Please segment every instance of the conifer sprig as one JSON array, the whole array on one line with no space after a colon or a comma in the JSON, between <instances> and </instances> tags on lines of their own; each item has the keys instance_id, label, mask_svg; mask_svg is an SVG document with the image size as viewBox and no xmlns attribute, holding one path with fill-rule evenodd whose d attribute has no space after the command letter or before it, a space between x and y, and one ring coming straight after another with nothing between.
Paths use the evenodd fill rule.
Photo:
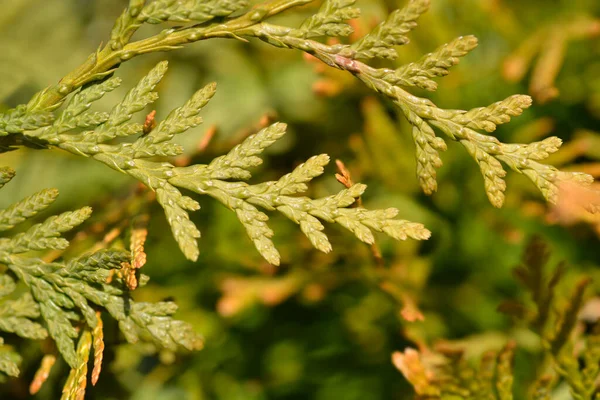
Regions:
<instances>
[{"instance_id":1,"label":"conifer sprig","mask_svg":"<svg viewBox=\"0 0 600 400\"><path fill-rule=\"evenodd\" d=\"M424 191L429 194L437 189L435 170L442 165L438 152L447 149L443 139L436 137L434 128L462 144L479 165L483 176L486 192L491 203L497 207L502 207L506 185L504 178L506 173L502 166L501 161L514 171L525 174L539 189L549 202L555 203L558 195L558 182L570 180L586 185L594 181L590 175L574 172L563 172L553 167L539 162L558 149L562 141L555 137L529 144L504 144L495 137L481 133L493 131L498 124L509 122L511 116L518 116L531 105L531 97L523 95L513 96L489 106L468 111L439 109L431 100L417 97L407 92L402 86L419 86L432 90L437 87L431 78L447 74L447 69L457 63L458 59L476 46L476 39L471 36L459 38L427 56L420 61L397 70L375 69L353 58L354 54L348 45L326 45L316 42L302 41L288 34L287 28L262 23L249 29L248 35L256 36L274 45L307 51L330 66L350 72L371 88L385 95L399 107L413 127L413 135L417 148L417 173Z\"/></svg>"},{"instance_id":2,"label":"conifer sprig","mask_svg":"<svg viewBox=\"0 0 600 400\"><path fill-rule=\"evenodd\" d=\"M261 255L275 265L281 261L265 211L277 211L296 223L314 247L326 253L332 250L321 221L339 224L367 243L374 243L374 232L382 232L396 239L427 239L430 233L420 224L396 219L397 209L371 210L352 206L365 190L365 185L353 184L334 195L314 199L300 195L312 179L323 174L330 157L316 155L276 181L249 184L250 168L261 164L260 153L285 134L285 124L271 125L208 164L179 167L156 159L182 154L183 148L169 141L175 136L201 123L200 112L215 93L215 84L207 85L156 125L144 125L135 117L157 98L155 88L167 70L166 62L158 64L108 113L90 111L91 104L120 85L120 79L111 76L120 64L142 54L174 50L190 43L213 38L258 39L275 46L307 52L331 67L346 71L396 104L411 124L417 155L417 174L423 190L429 194L437 190L436 171L442 164L439 152L447 149L439 132L462 144L479 165L491 204L499 207L504 203L505 171L502 164L529 177L551 203L556 201L559 182L569 179L587 185L592 179L589 175L561 171L540 162L558 149L562 142L556 137L529 144L505 144L489 134L531 105L529 96L516 95L488 106L465 111L438 108L432 101L411 94L405 89L415 87L433 91L438 87L434 79L443 76L478 44L473 36L461 36L415 62L395 69L371 67L362 61L376 58L397 59L395 46L409 43L408 33L416 27L416 20L429 8L429 0L410 0L404 8L394 12L370 33L353 43L323 44L322 37L348 36L353 31L348 21L360 16L354 0L324 0L319 10L297 28L271 24L267 19L313 0L268 0L251 7L246 0L132 0L116 22L105 45L101 45L85 62L58 82L34 95L29 102L0 114L0 153L21 145L51 146L94 159L132 177L154 190L180 247L187 259L197 259L199 231L187 214L200 208L198 201L182 194L181 189L212 197L234 211ZM136 271L144 259L142 235L132 241L131 252L112 248L66 261L46 262L31 255L30 251L67 248L69 242L60 236L85 221L92 211L88 207L51 217L18 234L0 239L0 262L8 271L0 275L0 330L37 340L49 334L72 370L62 398L81 398L85 389L89 355L94 347L93 383L99 377L103 341L101 309L114 317L128 342L148 339L167 349L199 349L203 342L188 324L171 318L177 307L172 302L138 303L130 299L129 290L137 286ZM415 361L415 354L407 352L404 365L430 397L446 391L491 396L494 390L499 399L511 399L513 347L508 346L498 354L484 356L479 371L468 370L478 376L478 387L464 387L461 375L445 374L459 383L448 389L428 380L421 365ZM574 316L582 303L582 293L588 281L580 282L551 335L543 339L557 361L559 375L571 380L574 396L592 396L582 388L598 370L598 338L590 338L590 350L583 373L578 376L576 360L569 354L568 338L575 324ZM56 199L57 191L47 189L0 211L0 231L9 230L47 208ZM558 273L549 278L550 293L532 285L540 326L547 320ZM0 339L0 372L17 376L19 356ZM157 35L132 41L133 35L143 24L159 24L174 22L183 26L169 26ZM0 188L14 176L13 170L0 167ZM29 289L24 295L14 294L15 277ZM55 111L69 99L61 113ZM114 270L123 272L113 280ZM453 360L464 366L460 357ZM549 386L540 381L540 389Z\"/></svg>"},{"instance_id":3,"label":"conifer sprig","mask_svg":"<svg viewBox=\"0 0 600 400\"><path fill-rule=\"evenodd\" d=\"M125 263L131 260L130 252L117 249L102 250L61 262L46 262L29 254L30 250L64 249L69 243L59 236L79 225L89 217L92 209L87 208L50 217L43 222L33 225L22 233L0 239L0 264L5 265L9 271L0 274L0 331L13 333L24 338L39 340L49 336L55 341L58 349L65 360L73 369L72 374L77 383L67 387L85 388L85 371L81 370L83 361L83 343L87 343L86 335L94 334L95 359L101 359L99 338L101 325L97 309L104 309L117 321L127 341L134 343L141 339L152 341L161 347L173 350L180 348L194 350L202 347L202 340L186 323L170 318L177 308L173 302L143 303L132 301L124 279L111 279L114 271L120 271ZM51 205L57 197L56 190L45 190L0 211L4 229L8 229L31 218ZM7 346L0 346L0 371L12 376L18 375L17 358ZM6 184L15 173L9 168L1 168L0 173L0 184ZM18 296L12 296L16 286L13 276L26 285L28 291ZM78 398L71 390L67 398ZM95 363L96 378L99 371L99 363Z\"/></svg>"},{"instance_id":4,"label":"conifer sprig","mask_svg":"<svg viewBox=\"0 0 600 400\"><path fill-rule=\"evenodd\" d=\"M398 212L394 209L371 211L360 208L349 208L365 190L365 185L356 185L333 196L317 199L293 196L308 190L306 183L325 172L323 167L329 162L329 156L323 155L314 157L277 181L251 185L241 181L251 178L249 169L263 163L259 155L268 147L285 134L286 124L275 124L251 136L224 156L218 157L208 164L178 167L166 162L154 161L151 157L179 155L184 151L181 147L169 142L174 136L200 124L202 120L198 114L214 95L217 86L210 84L196 93L184 105L174 110L148 133L138 137L131 143L108 144L113 138L132 136L142 132L142 125L130 122L135 113L140 111L158 97L153 90L166 72L167 62L161 62L129 92L121 102L92 130L77 134L63 130L68 126L73 126L73 120L96 114L88 110L89 103L117 85L118 81L112 78L98 85L93 85L76 94L65 110L67 117L61 114L55 124L30 135L73 153L93 158L119 171L138 179L156 192L158 201L164 209L174 237L187 258L195 260L199 253L197 242L201 231L190 221L188 211L199 210L199 204L190 197L182 195L180 188L187 189L199 194L211 196L235 212L261 255L272 264L279 264L281 258L271 239L274 233L267 225L268 216L258 208L280 212L297 224L313 245L321 251L328 252L332 249L320 220L338 224L349 230L364 242L371 244L375 241L372 231L382 232L398 240L409 238L426 239L430 234L422 225L394 219Z\"/></svg>"},{"instance_id":5,"label":"conifer sprig","mask_svg":"<svg viewBox=\"0 0 600 400\"><path fill-rule=\"evenodd\" d=\"M294 35L305 38L324 36L349 36L353 31L352 27L345 22L360 16L360 9L354 7L356 0L325 0L318 12L304 21L298 30L294 31Z\"/></svg>"},{"instance_id":6,"label":"conifer sprig","mask_svg":"<svg viewBox=\"0 0 600 400\"><path fill-rule=\"evenodd\" d=\"M0 336L0 374L5 374L11 377L16 377L20 375L19 365L21 362L21 357L11 346L4 344L4 339Z\"/></svg>"},{"instance_id":7,"label":"conifer sprig","mask_svg":"<svg viewBox=\"0 0 600 400\"><path fill-rule=\"evenodd\" d=\"M429 9L429 1L411 0L404 8L393 11L386 20L381 23L368 34L351 45L351 48L354 52L353 57L361 59L380 58L395 59L399 56L393 46L409 44L409 38L405 35L416 28L417 24L416 20Z\"/></svg>"},{"instance_id":8,"label":"conifer sprig","mask_svg":"<svg viewBox=\"0 0 600 400\"><path fill-rule=\"evenodd\" d=\"M370 33L353 44L326 45L313 39L323 36L345 36L353 31L346 21L359 16L354 0L325 0L317 13L310 17L298 28L274 25L264 21L290 8L306 4L312 0L270 0L248 9L245 1L238 0L184 1L162 0L149 1L131 0L130 5L120 17L113 30L110 43L93 54L81 67L64 77L58 85L42 90L26 105L0 116L0 134L21 133L50 123L52 116L49 112L60 106L68 94L85 84L109 75L115 66L135 56L151 52L172 50L188 43L211 38L257 38L279 47L297 49L311 54L330 66L350 72L372 89L383 94L397 104L413 127L412 133L417 149L417 175L424 192L430 194L437 190L436 171L442 164L439 152L447 149L443 139L436 137L434 129L461 143L479 165L489 200L496 207L502 206L506 189L504 163L511 169L525 175L537 186L548 201L556 202L559 182L569 180L585 185L592 182L592 177L585 174L561 171L540 162L559 148L560 142L556 137L530 144L506 144L483 132L492 132L497 124L508 122L511 116L517 116L532 103L528 96L514 96L489 106L466 111L441 109L427 99L416 97L403 88L415 86L434 91L438 87L433 78L446 75L449 69L478 44L473 36L459 37L417 61L393 70L385 68L375 69L357 59L380 57L396 58L394 46L407 43L407 33L415 27L417 18L429 8L429 0L410 0L404 8L394 12ZM132 34L144 23L160 23L165 21L177 21L189 24L175 29L167 29L156 36L131 42ZM152 145L149 154L173 155L181 151L176 145ZM104 122L104 114L88 114L78 125L89 126ZM108 139L116 135L108 123L95 134ZM138 133L140 125L130 124L127 130L119 129L124 136ZM132 92L132 98L144 104L152 99ZM127 118L127 108L121 117L114 115L111 122L119 122L119 118ZM195 252L187 245L189 257ZM131 103L132 111L137 107Z\"/></svg>"},{"instance_id":9,"label":"conifer sprig","mask_svg":"<svg viewBox=\"0 0 600 400\"><path fill-rule=\"evenodd\" d=\"M513 361L515 349L515 342L509 342L499 351L489 351L483 354L479 364L476 368L466 360L462 350L453 348L439 348L440 355L445 359L441 362L437 362L433 367L425 365L419 352L408 347L404 352L395 352L392 356L392 361L396 367L413 387L415 392L415 400L438 400L454 398L466 399L513 400Z\"/></svg>"},{"instance_id":10,"label":"conifer sprig","mask_svg":"<svg viewBox=\"0 0 600 400\"><path fill-rule=\"evenodd\" d=\"M50 124L54 120L54 115L48 111L30 111L26 105L21 105L17 107L0 114L0 136L6 136L10 134L14 134L21 133L27 130L33 130Z\"/></svg>"},{"instance_id":11,"label":"conifer sprig","mask_svg":"<svg viewBox=\"0 0 600 400\"><path fill-rule=\"evenodd\" d=\"M549 257L548 246L538 238L534 238L527 246L523 259L522 265L514 269L515 275L527 290L534 304L533 309L523 304L510 302L499 306L501 310L529 323L531 329L539 335L544 351L558 376L544 375L538 378L534 385L534 393L541 399L549 398L549 394L559 378L563 378L568 385L574 399L593 399L599 374L598 363L600 359L600 325L596 322L587 334L581 329L576 329L579 319L579 313L586 297L586 289L592 281L586 275L578 281L572 289L569 298L565 301L559 297L557 288L565 273L564 263L560 263L550 274L547 270ZM583 345L585 350L579 355Z\"/></svg>"},{"instance_id":12,"label":"conifer sprig","mask_svg":"<svg viewBox=\"0 0 600 400\"><path fill-rule=\"evenodd\" d=\"M138 17L138 21L154 24L159 24L166 21L204 23L218 17L225 17L248 6L248 0L182 0L156 0L143 8Z\"/></svg>"}]
</instances>

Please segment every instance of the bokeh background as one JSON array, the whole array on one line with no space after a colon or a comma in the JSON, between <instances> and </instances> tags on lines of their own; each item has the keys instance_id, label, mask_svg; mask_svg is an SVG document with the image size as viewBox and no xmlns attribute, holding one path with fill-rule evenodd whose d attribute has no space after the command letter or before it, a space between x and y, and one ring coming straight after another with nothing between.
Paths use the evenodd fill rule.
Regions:
<instances>
[{"instance_id":1,"label":"bokeh background","mask_svg":"<svg viewBox=\"0 0 600 400\"><path fill-rule=\"evenodd\" d=\"M133 295L144 300L174 299L181 307L177 317L190 322L206 337L205 349L195 354L169 354L145 345L124 345L116 327L107 322L105 362L98 386L88 389L88 399L221 399L225 400L268 399L368 400L413 398L411 388L391 362L391 353L408 347L428 347L442 339L464 342L474 358L484 350L501 347L511 337L519 344L515 366L517 400L534 375L530 360L540 349L529 333L495 310L503 300L526 297L512 275L529 237L541 236L553 251L552 259L568 261L567 285L583 272L598 277L600 219L549 207L525 178L509 172L506 206L497 211L486 200L479 169L461 147L450 143L439 176L439 192L429 198L421 193L415 174L414 148L408 124L393 106L346 74L325 68L294 51L276 49L257 41L210 40L170 53L146 55L123 64L116 73L125 80L122 89L103 100L100 108L107 109L159 60L169 59L170 71L159 87L158 120L204 85L216 80L218 93L203 112L205 123L177 139L188 151L177 163L208 162L271 120L289 123L289 133L268 151L263 165L255 171L253 182L276 179L313 154L326 153L346 164L354 179L370 186L362 201L370 208L398 207L403 218L424 223L434 234L428 242L397 242L378 236L382 259L374 258L370 248L333 225L326 228L335 249L329 256L315 251L293 223L272 214L272 224L283 261L281 267L271 267L258 255L233 213L211 200L199 198L203 208L192 216L202 233L200 258L196 264L183 259L160 210L131 179L92 161L55 150L22 149L0 155L0 163L17 169L17 178L0 194L0 207L43 188L56 187L62 193L52 212L92 205L96 211L85 238L75 244L83 250L140 208L151 214L145 272L152 280ZM494 133L505 142L528 142L555 134L567 142L549 161L556 166L600 175L600 2L593 0L432 0L432 9L420 19L410 44L402 47L396 66L413 60L460 35L476 34L481 44L441 81L437 93L414 92L429 97L441 108L466 109L487 105L518 92L532 94L535 106ZM106 38L113 22L126 4L125 0L0 0L0 109L26 102L37 90L55 82L80 63ZM0 384L1 399L28 399L27 387L49 343L16 343L24 357L21 378ZM358 34L365 33L391 11L405 4L400 0L357 0L364 16L353 24ZM57 399L69 368L58 362L36 399ZM340 191L333 162L311 186L311 196L322 196ZM297 24L316 9L309 5L280 18L286 24ZM140 35L152 34L150 28L141 30Z\"/></svg>"}]
</instances>

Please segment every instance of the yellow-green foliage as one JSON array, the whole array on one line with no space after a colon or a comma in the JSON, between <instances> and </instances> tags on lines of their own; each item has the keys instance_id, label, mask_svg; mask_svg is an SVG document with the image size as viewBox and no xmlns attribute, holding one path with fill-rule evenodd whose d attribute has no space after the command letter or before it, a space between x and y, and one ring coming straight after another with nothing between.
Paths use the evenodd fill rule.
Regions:
<instances>
[{"instance_id":1,"label":"yellow-green foliage","mask_svg":"<svg viewBox=\"0 0 600 400\"><path fill-rule=\"evenodd\" d=\"M119 67L133 58L151 53L171 51L208 39L260 40L274 47L306 53L330 67L349 74L395 105L408 122L415 146L418 183L427 195L438 190L437 171L443 164L439 153L448 149L445 138L461 143L480 168L489 202L499 208L505 203L505 166L529 178L551 204L558 201L559 185L569 181L585 187L594 181L587 173L564 171L542 162L558 150L563 141L555 137L524 144L506 144L490 134L532 105L529 95L514 95L490 105L467 110L443 109L419 94L421 89L435 91L439 86L434 79L444 76L479 44L475 36L460 36L416 61L394 68L383 67L380 61L398 59L397 45L406 45L418 19L430 8L429 0L410 0L360 38L345 39L355 32L349 21L359 18L361 12L354 0L327 0L297 25L283 18L297 8L302 11L312 0L267 0L259 3L242 0L131 0L107 36L107 40L57 83L38 91L26 102L0 113L0 153L25 147L60 150L96 161L143 184L154 193L181 251L190 262L200 257L200 230L188 212L201 210L199 201L184 193L210 197L231 210L258 252L272 266L288 261L275 246L267 212L277 212L297 224L312 246L323 253L330 253L334 248L322 222L336 223L370 246L376 260L383 260L375 241L375 231L397 240L427 240L432 234L423 224L398 218L398 208L366 209L360 202L367 185L352 183L349 172L340 167L346 187L332 195L312 196L307 183L324 174L331 157L325 154L310 157L283 176L260 183L248 183L251 168L261 165L263 152L286 134L287 124L270 122L207 161L178 164L171 159L186 152L175 138L202 123L201 115L218 90L213 82L194 92L184 103L159 120L146 110L158 100L157 88L167 71L167 61L160 62L107 111L94 111L96 103L122 85ZM54 203L59 193L48 188L0 210L0 232L15 228L15 233L0 239L0 330L28 339L51 338L71 370L62 398L81 399L85 393L88 360L93 347L92 383L97 381L104 350L102 312L112 316L128 343L144 340L169 351L201 349L203 340L188 323L171 318L178 307L171 301L149 302L134 300L130 293L149 279L138 271L145 261L144 244L147 232L131 223L129 239L106 238L72 258L61 257L70 242L61 236L82 225L93 213L89 206L51 216L42 222L28 225L29 221ZM559 375L568 382L576 399L591 399L600 356L595 335L588 339L589 350L584 368L579 370L572 356L573 344L570 339L588 280L582 280L559 317L551 318L558 273L547 279L542 272L543 257L537 254L516 272L532 294L536 309L529 321L542 337ZM485 354L478 368L471 367L459 353L447 353L448 361L431 378L412 349L394 359L421 398L443 398L512 399L512 361L515 349L511 342L498 352ZM20 355L0 338L0 371L10 376L18 376ZM409 298L381 284L382 289L402 300L411 319L424 319ZM6 184L15 174L11 168L0 169L0 185ZM535 390L543 394L549 385L542 379ZM161 25L162 31L154 30L144 25ZM127 228L119 226L116 237Z\"/></svg>"},{"instance_id":2,"label":"yellow-green foliage","mask_svg":"<svg viewBox=\"0 0 600 400\"><path fill-rule=\"evenodd\" d=\"M530 242L523 258L523 265L515 268L515 275L529 292L534 304L533 310L522 304L504 303L499 309L526 323L537 334L542 345L543 359L537 369L538 376L533 381L527 398L533 400L551 399L557 385L564 381L575 400L592 400L597 398L600 354L599 342L600 324L595 320L589 333L582 332L581 326L577 330L578 316L585 297L585 289L591 281L588 277L582 278L573 288L571 298L561 299L557 294L557 286L565 270L561 264L548 278L546 268L549 257L547 246L537 237ZM491 399L506 400L513 399L513 377L512 365L516 344L512 340L499 353L487 352L482 356L480 366L475 369L463 356L463 352L460 348L440 346L437 351L443 360L426 369L418 352L409 348L393 355L394 364L413 386L418 399Z\"/></svg>"}]
</instances>

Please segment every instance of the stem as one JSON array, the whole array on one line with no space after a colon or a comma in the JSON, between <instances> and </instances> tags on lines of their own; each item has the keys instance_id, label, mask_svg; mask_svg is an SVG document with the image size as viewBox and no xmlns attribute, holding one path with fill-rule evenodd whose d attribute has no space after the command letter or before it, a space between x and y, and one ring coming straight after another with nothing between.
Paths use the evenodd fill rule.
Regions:
<instances>
[{"instance_id":1,"label":"stem","mask_svg":"<svg viewBox=\"0 0 600 400\"><path fill-rule=\"evenodd\" d=\"M241 16L227 20L222 23L203 26L192 26L180 29L167 29L155 36L130 43L128 43L132 35L142 23L136 18L144 1L131 1L130 6L122 14L117 21L111 35L111 41L106 45L89 56L85 62L62 78L56 85L48 87L37 93L28 105L28 112L51 111L59 107L68 95L82 86L92 81L101 79L110 74L118 67L121 62L126 61L136 56L153 52L168 51L180 48L182 45L211 38L235 38L240 39L238 32L260 23L265 19L273 16L291 8L307 4L314 0L271 0L256 6L251 10Z\"/></svg>"}]
</instances>

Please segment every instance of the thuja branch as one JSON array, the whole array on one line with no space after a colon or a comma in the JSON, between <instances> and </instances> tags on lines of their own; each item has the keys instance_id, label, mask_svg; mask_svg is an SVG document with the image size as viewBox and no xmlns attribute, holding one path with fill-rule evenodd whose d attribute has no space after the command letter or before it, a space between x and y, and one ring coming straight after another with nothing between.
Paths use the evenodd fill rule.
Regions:
<instances>
[{"instance_id":1,"label":"thuja branch","mask_svg":"<svg viewBox=\"0 0 600 400\"><path fill-rule=\"evenodd\" d=\"M214 198L234 212L263 258L274 264L281 262L265 212L279 212L296 224L315 248L328 253L332 248L322 222L336 223L367 243L374 243L374 232L382 232L396 239L426 239L431 234L420 224L397 219L397 209L373 210L352 206L366 189L363 184L351 184L337 194L315 199L300 195L308 190L307 183L323 173L330 157L323 154L312 157L276 181L251 184L249 170L262 162L258 155L286 133L286 124L272 124L207 164L178 167L159 159L181 154L184 150L170 139L202 123L199 114L215 93L215 84L207 85L156 125L141 125L140 113L159 96L153 91L167 70L167 63L159 63L109 113L91 111L91 104L122 84L119 78L111 77L120 64L142 54L174 50L190 43L213 38L230 38L244 41L255 37L274 46L307 52L331 67L346 71L396 104L411 124L417 155L417 175L426 194L437 190L436 171L442 164L439 153L447 148L444 140L436 135L434 129L461 143L480 166L489 200L497 207L503 204L505 186L502 163L529 177L549 201L556 200L560 180L590 183L590 175L563 172L540 162L561 145L558 137L529 144L505 144L488 134L532 104L528 96L515 95L486 107L466 111L440 109L430 100L412 95L406 88L417 87L432 91L438 87L433 78L443 76L478 44L473 36L460 37L415 62L396 69L370 67L364 60L375 58L396 59L396 46L409 43L407 34L416 27L416 20L429 8L429 0L409 0L405 7L392 13L370 33L353 43L323 44L320 38L350 35L352 29L345 21L360 16L354 0L324 0L319 10L296 28L270 24L269 18L313 0L270 0L249 8L247 0L132 0L116 21L106 45L101 45L86 61L55 84L37 93L29 102L0 114L0 153L24 145L40 148L55 147L102 163L137 180L154 190L183 254L194 261L199 255L196 239L201 235L187 213L200 209L199 202L181 193L183 189ZM170 317L175 311L174 303L134 303L128 292L137 285L135 268L139 265L142 237L132 240L132 253L114 249L83 255L70 261L46 262L29 256L29 251L65 248L69 243L59 236L83 222L92 210L85 208L51 217L21 233L0 239L0 261L11 274L1 274L0 297L6 297L15 287L14 276L28 287L28 294L10 300L0 299L0 329L34 339L51 336L73 371L67 387L69 395L79 395L92 343L97 366L103 349L99 309L103 309L118 321L121 330L130 343L145 336L163 347L197 349L203 343L190 326ZM55 200L58 192L48 189L0 211L0 230L8 230L41 212ZM154 36L132 41L134 33L144 24L160 24L174 22L182 27L168 28ZM19 373L14 354L0 350L0 369L12 375ZM12 178L14 171L0 167L0 187ZM562 340L572 322L567 321L557 338ZM119 270L122 276L112 280L113 270Z\"/></svg>"},{"instance_id":2,"label":"thuja branch","mask_svg":"<svg viewBox=\"0 0 600 400\"><path fill-rule=\"evenodd\" d=\"M185 18L179 18L175 20L186 22L207 22L217 18L218 22L203 26L190 26L177 29L173 28L164 30L156 36L129 43L136 30L145 22L156 23L170 20L172 15L176 15L178 5L184 7L181 2L157 0L144 8L145 0L131 0L129 6L118 19L112 31L110 41L88 57L87 61L61 79L58 84L47 88L37 94L28 104L28 112L52 111L61 105L67 95L87 83L104 78L115 70L119 64L139 55L155 52L175 50L186 44L212 38L240 38L237 32L259 23L263 20L285 11L291 8L309 3L314 0L272 0L256 6L239 17L223 20L221 15L211 15L208 8L209 15L213 18L197 21ZM165 13L163 18L152 19L152 13L168 7L173 6L172 13ZM233 1L231 12L247 7L247 0ZM200 6L202 2L197 1L191 6ZM207 2L218 6L218 1Z\"/></svg>"},{"instance_id":3,"label":"thuja branch","mask_svg":"<svg viewBox=\"0 0 600 400\"><path fill-rule=\"evenodd\" d=\"M4 134L15 133L49 124L52 116L47 113L61 105L66 96L83 85L110 75L119 64L141 54L177 49L188 43L213 38L258 38L275 46L300 50L313 55L329 66L350 72L372 89L383 94L396 103L413 127L412 134L417 150L417 174L424 192L431 194L437 190L436 171L442 164L439 152L446 150L446 143L435 134L434 128L462 144L479 165L484 179L485 189L492 204L499 207L503 204L505 187L503 162L513 170L528 176L550 202L556 202L559 181L572 180L586 185L593 180L589 175L563 172L540 162L561 145L559 138L549 138L543 141L529 144L504 144L494 137L480 132L492 132L498 124L505 123L531 105L529 96L516 95L489 106L466 111L441 109L429 100L412 95L403 88L415 86L435 91L437 85L431 78L448 74L449 68L458 63L460 58L476 47L477 41L473 36L461 37L425 56L417 62L406 65L396 70L372 68L360 60L378 57L394 59L397 55L393 46L408 43L407 33L415 27L417 18L429 8L429 0L411 0L403 9L395 11L369 34L353 44L324 45L312 37L348 35L353 30L343 21L359 16L359 10L353 7L355 0L326 0L317 14L309 18L298 28L278 26L264 21L269 18L294 7L308 4L312 0L273 0L260 4L238 16L228 17L248 7L245 0L232 0L192 1L156 0L148 3L142 0L131 0L129 6L119 18L112 31L110 41L91 55L85 63L67 75L56 85L43 90L17 112L7 114ZM167 21L174 21L192 24L181 28L164 30L158 35L130 43L133 33L144 23L158 24ZM4 126L0 120L0 136Z\"/></svg>"},{"instance_id":4,"label":"thuja branch","mask_svg":"<svg viewBox=\"0 0 600 400\"><path fill-rule=\"evenodd\" d=\"M329 251L331 247L322 233L323 228L316 218L339 223L367 242L373 241L370 229L385 232L396 238L426 238L424 227L391 221L395 212L340 211L351 204L365 189L362 185L349 189L338 197L315 200L286 196L303 191L305 182L321 174L326 161L323 155L303 165L304 170L293 176L304 181L292 182L295 188L290 192L280 181L257 185L235 182L250 177L246 169L257 164L256 155L284 132L284 125L275 125L249 140L228 154L230 164L214 163L181 168L147 159L157 156L174 156L184 151L169 141L173 136L199 124L201 120L198 114L214 92L214 85L197 92L188 103L173 111L153 132L130 143L109 144L112 139L146 133L140 124L130 122L132 116L157 98L154 88L165 72L167 64L161 63L133 89L109 114L88 112L91 103L120 84L117 78L107 78L119 64L141 54L176 49L188 43L211 38L258 38L274 46L307 52L330 66L351 73L372 89L388 97L399 107L413 127L412 134L417 150L417 174L424 192L431 194L437 189L436 171L442 164L439 152L446 149L446 142L435 134L434 128L463 145L480 167L489 199L497 208L503 204L505 187L503 162L512 169L529 177L550 202L556 201L559 181L573 180L586 185L593 179L586 174L562 172L540 162L562 144L557 137L529 144L505 144L484 132L492 132L499 125L522 113L532 103L528 96L517 95L491 105L466 111L440 109L430 100L412 95L404 88L417 86L432 91L438 87L433 78L442 76L478 43L473 36L460 37L415 62L396 69L374 68L359 60L374 58L397 58L394 46L408 43L407 34L416 27L416 19L429 8L429 0L410 0L404 8L393 12L370 33L353 44L326 45L314 39L325 36L345 36L353 32L346 20L358 17L360 11L354 7L355 0L325 0L318 12L307 19L297 28L274 25L265 20L294 7L307 4L312 0L270 0L247 10L246 0L155 0L151 2L131 0L129 6L119 18L112 31L109 42L92 54L84 64L63 78L57 85L41 91L28 103L0 116L0 136L20 135L42 145L53 145L73 153L93 158L144 183L157 192L157 198L165 210L175 237L187 258L194 259L198 256L196 241L200 234L186 213L200 208L195 200L181 194L177 188L184 188L214 197L236 212L259 251L270 262L279 263L279 256L270 239L273 233L265 224L267 217L256 206L281 212L297 223L315 246L322 251ZM183 23L184 27L167 29L153 37L130 42L134 32L144 23L159 24L168 21ZM77 93L55 122L53 112L68 95L84 85L103 80ZM83 128L83 133L72 133Z\"/></svg>"},{"instance_id":5,"label":"thuja branch","mask_svg":"<svg viewBox=\"0 0 600 400\"><path fill-rule=\"evenodd\" d=\"M56 343L58 349L71 368L76 371L80 363L75 344L81 326L89 327L95 336L101 335L102 323L98 309L103 309L116 320L127 341L134 343L143 338L147 338L163 348L174 350L181 348L192 350L202 348L202 338L193 331L191 325L171 318L177 307L173 302L146 303L133 301L123 276L113 276L115 271L122 272L124 263L135 262L135 250L130 253L116 248L103 250L62 261L50 262L34 257L31 251L64 250L70 243L60 236L84 222L91 215L91 208L87 207L53 216L12 236L4 232L27 221L46 209L56 200L59 192L54 189L47 189L28 197L0 211L0 263L8 270L0 274L0 331L9 332L24 338L40 340L50 336ZM0 188L14 177L14 171L8 168L0 168ZM18 365L0 362L0 371L14 376L18 375ZM101 357L101 339L94 342L95 358ZM28 289L17 297L17 285L14 276Z\"/></svg>"},{"instance_id":6,"label":"thuja branch","mask_svg":"<svg viewBox=\"0 0 600 400\"><path fill-rule=\"evenodd\" d=\"M469 111L440 109L430 100L409 94L402 86L416 86L433 91L438 87L431 78L448 74L447 69L458 62L459 58L477 46L477 40L472 36L461 37L426 56L418 62L394 70L383 68L378 70L356 59L360 55L348 44L327 45L300 37L295 29L262 23L239 33L243 35L257 37L275 46L296 49L307 52L332 67L350 72L370 88L384 95L394 102L413 126L413 136L417 149L417 172L423 190L429 195L437 190L436 171L442 164L438 152L446 150L446 143L434 134L433 126L453 140L460 142L480 166L489 200L496 207L502 207L506 185L503 179L506 173L499 161L505 162L513 171L525 174L537 186L548 201L556 202L558 191L558 181L571 180L584 184L590 184L594 179L586 174L574 172L563 172L551 166L538 162L559 149L562 141L554 137L529 144L504 144L493 136L480 133L480 131L491 132L499 125L510 121L510 117L519 115L531 105L531 97L517 94L487 107L473 109Z\"/></svg>"},{"instance_id":7,"label":"thuja branch","mask_svg":"<svg viewBox=\"0 0 600 400\"><path fill-rule=\"evenodd\" d=\"M372 231L383 232L396 239L427 239L430 233L420 224L394 219L398 212L394 209L370 211L362 208L349 208L364 191L366 186L358 184L335 195L317 199L295 196L308 190L306 183L323 173L329 157L325 155L313 157L277 181L251 185L243 182L251 177L249 169L263 162L257 155L285 134L286 124L275 124L248 138L225 155L217 158L208 164L178 167L166 162L153 161L156 156L174 156L183 153L183 148L170 142L174 136L200 124L202 120L198 115L215 93L216 86L211 84L195 93L188 102L173 111L153 129L130 143L109 144L112 139L144 133L143 125L130 120L158 97L153 90L167 71L167 62L161 62L145 77L108 113L97 113L89 110L91 103L121 84L119 78L111 78L78 92L51 126L28 134L34 138L72 153L92 158L140 181L156 192L158 201L164 209L175 238L186 257L195 261L199 252L196 240L201 234L189 218L188 212L201 208L195 200L181 194L179 187L203 195L207 195L219 201L236 213L259 252L271 263L279 265L280 257L271 239L273 233L267 225L268 217L259 208L280 212L297 224L313 245L324 253L332 250L320 220L338 224L351 231L361 240L370 244L374 242ZM80 133L72 131L80 128L90 129Z\"/></svg>"}]
</instances>

